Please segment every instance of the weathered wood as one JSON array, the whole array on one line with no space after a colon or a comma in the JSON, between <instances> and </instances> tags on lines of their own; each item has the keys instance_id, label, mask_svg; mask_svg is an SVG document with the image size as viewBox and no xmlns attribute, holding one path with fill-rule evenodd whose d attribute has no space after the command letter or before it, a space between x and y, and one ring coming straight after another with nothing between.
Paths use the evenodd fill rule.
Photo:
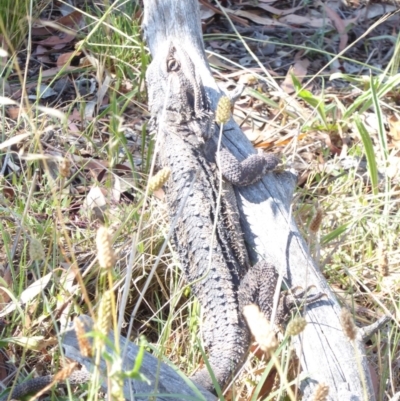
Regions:
<instances>
[{"instance_id":1,"label":"weathered wood","mask_svg":"<svg viewBox=\"0 0 400 401\"><path fill-rule=\"evenodd\" d=\"M130 379L125 379L123 389L124 395L127 400L147 400L152 399L160 401L191 400L195 401L199 400L214 401L216 397L193 383L175 368L146 352L145 351L140 371L149 382ZM94 373L94 363L92 358L82 356L73 326L71 325L64 333L62 342L65 356L81 364L90 372ZM123 371L127 372L133 369L139 351L139 347L133 343L128 342L128 348L125 360L123 366ZM101 359L98 366L102 389L107 392L109 369L108 371L105 360ZM79 319L83 325L86 333L93 331L93 321L87 315L80 315ZM124 348L127 341L124 337L120 336L119 340L121 348ZM114 338L114 334L111 332L108 337L111 344L115 343ZM106 346L106 351L109 356L112 356L114 352L110 347Z\"/></svg>"},{"instance_id":2,"label":"weathered wood","mask_svg":"<svg viewBox=\"0 0 400 401\"><path fill-rule=\"evenodd\" d=\"M362 342L358 340L351 344L343 334L339 320L340 306L310 254L290 213L290 206L296 178L292 172L267 175L259 184L237 189L237 195L241 212L242 223L251 256L254 261L261 257L273 262L283 274L289 287L315 285L317 290L327 293L327 298L309 307L305 313L305 317L310 323L295 342L297 354L301 362L302 369L309 377L300 384L304 400L310 399L317 383L325 383L330 387L329 400L375 400L367 362ZM204 52L197 0L146 0L143 24L145 38L153 56L166 49L173 40L183 46L193 61L202 79L214 108L222 92L218 87L210 71ZM223 142L240 160L255 150L236 124L232 120L227 127Z\"/></svg>"}]
</instances>

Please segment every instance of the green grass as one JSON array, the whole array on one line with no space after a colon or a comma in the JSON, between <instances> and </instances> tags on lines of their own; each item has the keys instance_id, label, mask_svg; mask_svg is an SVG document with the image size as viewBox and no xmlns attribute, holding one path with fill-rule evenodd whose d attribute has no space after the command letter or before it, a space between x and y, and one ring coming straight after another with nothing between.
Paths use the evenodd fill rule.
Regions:
<instances>
[{"instance_id":1,"label":"green grass","mask_svg":"<svg viewBox=\"0 0 400 401\"><path fill-rule=\"evenodd\" d=\"M10 8L10 3L6 1L2 1L0 4L0 32L2 39L0 42L1 46L11 50L11 52L19 48L26 36L26 32L28 31L29 23L28 24L29 16L33 17L33 9L37 11L39 3L42 7L44 2L38 2L35 4L30 0L14 0Z\"/></svg>"},{"instance_id":2,"label":"green grass","mask_svg":"<svg viewBox=\"0 0 400 401\"><path fill-rule=\"evenodd\" d=\"M66 318L85 313L102 322L99 315L109 308L111 327L117 323L116 305L99 306L106 293L113 287L124 310L122 334L126 335L131 316L135 315L133 334L144 334L149 342L142 346L167 358L188 375L204 364L199 333L201 325L200 307L183 280L174 250L169 243L161 257L157 259L169 230L165 203L146 193L147 177L153 171L152 157L155 142L147 135L146 94L144 86L145 71L150 59L140 38L139 20L129 18L141 14L132 6L120 7L118 3L104 8L89 2L83 11L85 24L77 50L95 61L91 66L75 72L60 70L50 78L43 75L44 70L28 80L52 85L66 75L72 82L83 76L96 79L98 87L106 86L106 105L97 104L94 112L79 120L96 100L89 96L75 96L44 109L45 104L22 102L23 108L18 120L6 118L7 108L3 106L2 142L24 133L31 134L0 150L1 162L8 160L7 175L0 177L0 264L10 275L1 275L0 310L15 301L16 309L5 316L8 323L1 334L0 352L8 354L11 370L19 367L17 382L24 380L42 365L46 373L62 369L62 357L57 338L58 324L65 324ZM351 61L372 70L370 77L341 74L310 75L302 82L294 79L296 94L289 98L279 98L260 89L265 84L277 91L283 77L271 77L266 70L254 75L260 85L247 88L247 92L266 114L272 113L274 121L254 112L254 122L258 118L273 127L278 141L286 134L298 133L300 139L282 144L282 152L300 163L308 152L313 154L310 165L303 169L306 177L296 193L295 215L325 276L343 304L367 308L378 315L384 311L399 314L398 280L399 274L398 254L399 218L397 174L382 179L382 172L397 154L386 134L385 115L399 113L399 106L393 100L398 90L400 75L398 69L399 39L393 41L395 48L392 58L381 69L347 55L335 55L322 47L331 33L319 33L308 39L312 46L298 45L293 40L283 43L274 38L275 45L291 51L307 50L314 59ZM220 398L229 399L229 392L242 399L295 399L290 393L291 373L289 338L285 339L272 360L254 354L240 372L234 388ZM368 346L371 362L380 378L378 400L385 400L399 390L395 360L399 351L399 326L392 322L387 330L373 336ZM24 51L31 2L16 0L15 13L0 12L8 18L0 21L0 31L5 32L10 61L2 73L7 81L18 62L15 54ZM103 222L109 227L117 259L111 269L101 268L97 260L96 230ZM345 169L336 163L330 147L316 132L334 143L340 135L351 159L364 159L368 162L362 176L355 168ZM120 364L121 349L114 344L115 353L108 360L117 389L122 375ZM308 228L317 207L325 212L320 231L312 236ZM104 205L84 207L91 188L100 188ZM259 40L219 34L206 39L243 42L252 47ZM274 365L282 373L274 390L268 395L263 387L275 374ZM327 89L328 77L346 85L341 93L332 93ZM17 65L21 72L8 81L24 86L25 65ZM100 353L103 341L101 326L93 333ZM45 278L49 279L46 287L35 291L30 286ZM372 132L367 120L372 114L377 120L376 130ZM97 386L92 382L88 399L97 399ZM68 174L63 174L59 164L65 159L69 160ZM374 316L360 319L361 325L376 320ZM318 92L309 83L318 81L322 90ZM356 90L349 101L345 96L350 89ZM123 187L121 198L114 192ZM222 62L231 63L227 57L221 57ZM63 398L55 390L54 399Z\"/></svg>"}]
</instances>

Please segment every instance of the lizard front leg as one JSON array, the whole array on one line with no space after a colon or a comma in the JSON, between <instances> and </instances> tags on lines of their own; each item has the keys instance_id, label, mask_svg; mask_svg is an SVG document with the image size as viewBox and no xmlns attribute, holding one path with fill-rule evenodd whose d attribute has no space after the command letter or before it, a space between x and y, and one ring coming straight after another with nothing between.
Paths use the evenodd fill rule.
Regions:
<instances>
[{"instance_id":1,"label":"lizard front leg","mask_svg":"<svg viewBox=\"0 0 400 401\"><path fill-rule=\"evenodd\" d=\"M253 154L249 156L241 162L227 149L222 146L218 153L216 138L212 138L204 143L204 155L209 162L217 164L218 167L224 178L230 183L236 186L247 186L255 183L261 179L267 172L274 170L281 160L276 155L263 153Z\"/></svg>"},{"instance_id":2,"label":"lizard front leg","mask_svg":"<svg viewBox=\"0 0 400 401\"><path fill-rule=\"evenodd\" d=\"M260 180L268 171L272 171L279 163L279 158L273 154L260 153L251 155L241 162L238 161L235 156L230 153L226 148L221 148L219 155L219 160L217 159L218 166L224 178L234 185L237 186L248 186Z\"/></svg>"}]
</instances>

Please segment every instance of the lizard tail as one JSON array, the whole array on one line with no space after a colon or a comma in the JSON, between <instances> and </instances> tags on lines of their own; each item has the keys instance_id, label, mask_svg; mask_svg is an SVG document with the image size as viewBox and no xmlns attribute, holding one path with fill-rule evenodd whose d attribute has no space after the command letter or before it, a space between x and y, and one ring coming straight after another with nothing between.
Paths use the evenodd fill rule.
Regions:
<instances>
[{"instance_id":1,"label":"lizard tail","mask_svg":"<svg viewBox=\"0 0 400 401\"><path fill-rule=\"evenodd\" d=\"M236 333L230 339L228 335L221 341L212 345L208 359L208 364L210 365L211 371L205 366L194 374L191 378L193 382L201 386L205 389L215 394L217 393L215 383L223 390L229 382L233 380L236 373L241 367L246 358L248 351L248 346L250 338L247 328L242 328L238 329L244 332L239 335ZM242 340L240 344L238 343L238 339ZM247 337L249 341L245 341Z\"/></svg>"}]
</instances>

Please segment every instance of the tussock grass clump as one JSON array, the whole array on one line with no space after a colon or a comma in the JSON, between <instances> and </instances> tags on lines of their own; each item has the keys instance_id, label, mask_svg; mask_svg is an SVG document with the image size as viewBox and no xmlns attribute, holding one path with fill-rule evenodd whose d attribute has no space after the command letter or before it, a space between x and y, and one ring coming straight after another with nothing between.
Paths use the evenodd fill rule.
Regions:
<instances>
[{"instance_id":1,"label":"tussock grass clump","mask_svg":"<svg viewBox=\"0 0 400 401\"><path fill-rule=\"evenodd\" d=\"M28 19L30 15L30 9L32 4L31 0L16 0L11 3L7 1L0 2L0 33L1 37L0 42L0 47L6 48L13 51L19 48L26 36L28 31Z\"/></svg>"}]
</instances>

